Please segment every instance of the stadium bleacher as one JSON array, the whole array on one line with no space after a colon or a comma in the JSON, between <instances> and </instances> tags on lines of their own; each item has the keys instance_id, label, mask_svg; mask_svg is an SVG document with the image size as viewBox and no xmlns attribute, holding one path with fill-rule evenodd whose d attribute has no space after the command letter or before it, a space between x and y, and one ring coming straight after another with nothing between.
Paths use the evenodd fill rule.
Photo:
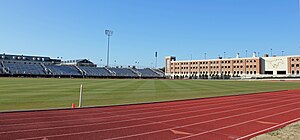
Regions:
<instances>
[{"instance_id":1,"label":"stadium bleacher","mask_svg":"<svg viewBox=\"0 0 300 140\"><path fill-rule=\"evenodd\" d=\"M3 71L3 66L1 61L0 64L0 74L1 74L5 73Z\"/></svg>"},{"instance_id":2,"label":"stadium bleacher","mask_svg":"<svg viewBox=\"0 0 300 140\"><path fill-rule=\"evenodd\" d=\"M138 74L135 73L131 70L127 68L108 68L109 70L115 72L116 75L114 76L121 77L139 77Z\"/></svg>"},{"instance_id":3,"label":"stadium bleacher","mask_svg":"<svg viewBox=\"0 0 300 140\"><path fill-rule=\"evenodd\" d=\"M52 75L56 75L69 76L78 76L83 75L74 67L76 66L65 66L49 65L45 65L46 68L50 70L48 71L50 71Z\"/></svg>"},{"instance_id":4,"label":"stadium bleacher","mask_svg":"<svg viewBox=\"0 0 300 140\"><path fill-rule=\"evenodd\" d=\"M112 76L112 74L107 70L105 68L93 67L79 66L79 68L83 71L84 71L86 76Z\"/></svg>"},{"instance_id":5,"label":"stadium bleacher","mask_svg":"<svg viewBox=\"0 0 300 140\"><path fill-rule=\"evenodd\" d=\"M145 68L147 69L126 68L102 67L98 67L92 62L87 59L68 60L64 61L60 59L52 59L49 57L37 56L15 55L8 54L2 53L4 54L0 54L0 76L7 76L28 77L26 76L32 77L36 76L37 77L75 77L80 78L88 77L111 78L115 77L120 78L164 78L164 74L156 71L155 69Z\"/></svg>"},{"instance_id":6,"label":"stadium bleacher","mask_svg":"<svg viewBox=\"0 0 300 140\"><path fill-rule=\"evenodd\" d=\"M44 69L43 68L40 64L33 64L17 63L5 63L5 65L8 69L11 74L21 74L38 75L44 75L46 74Z\"/></svg>"},{"instance_id":7,"label":"stadium bleacher","mask_svg":"<svg viewBox=\"0 0 300 140\"><path fill-rule=\"evenodd\" d=\"M139 72L141 75L141 77L159 77L161 76L152 70L148 68L145 69L134 69L134 70Z\"/></svg>"}]
</instances>

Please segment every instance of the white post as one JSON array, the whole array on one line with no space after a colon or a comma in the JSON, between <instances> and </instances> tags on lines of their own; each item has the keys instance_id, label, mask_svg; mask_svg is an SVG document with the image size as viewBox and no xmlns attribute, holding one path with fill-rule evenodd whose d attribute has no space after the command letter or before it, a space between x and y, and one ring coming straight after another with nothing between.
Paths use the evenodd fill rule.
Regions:
<instances>
[{"instance_id":1,"label":"white post","mask_svg":"<svg viewBox=\"0 0 300 140\"><path fill-rule=\"evenodd\" d=\"M79 102L79 106L77 107L81 108L82 106L82 99L83 89L83 85L81 83L80 90Z\"/></svg>"}]
</instances>

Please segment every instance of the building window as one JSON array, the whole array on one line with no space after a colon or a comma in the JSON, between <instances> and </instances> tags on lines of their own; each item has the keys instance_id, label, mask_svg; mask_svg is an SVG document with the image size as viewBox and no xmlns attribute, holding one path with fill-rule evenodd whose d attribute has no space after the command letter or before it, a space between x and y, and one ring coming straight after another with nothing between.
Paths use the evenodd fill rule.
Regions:
<instances>
[{"instance_id":1,"label":"building window","mask_svg":"<svg viewBox=\"0 0 300 140\"><path fill-rule=\"evenodd\" d=\"M296 67L299 67L299 64L296 64Z\"/></svg>"},{"instance_id":2,"label":"building window","mask_svg":"<svg viewBox=\"0 0 300 140\"><path fill-rule=\"evenodd\" d=\"M294 64L292 64L292 67L294 67Z\"/></svg>"},{"instance_id":3,"label":"building window","mask_svg":"<svg viewBox=\"0 0 300 140\"><path fill-rule=\"evenodd\" d=\"M293 69L292 74L294 74L295 73Z\"/></svg>"},{"instance_id":4,"label":"building window","mask_svg":"<svg viewBox=\"0 0 300 140\"><path fill-rule=\"evenodd\" d=\"M297 70L297 75L299 75L299 70Z\"/></svg>"}]
</instances>

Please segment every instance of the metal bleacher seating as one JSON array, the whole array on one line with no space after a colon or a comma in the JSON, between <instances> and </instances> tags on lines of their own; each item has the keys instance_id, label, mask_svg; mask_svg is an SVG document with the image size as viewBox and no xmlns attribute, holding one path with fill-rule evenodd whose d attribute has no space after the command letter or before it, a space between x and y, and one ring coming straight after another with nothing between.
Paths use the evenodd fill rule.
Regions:
<instances>
[{"instance_id":1,"label":"metal bleacher seating","mask_svg":"<svg viewBox=\"0 0 300 140\"><path fill-rule=\"evenodd\" d=\"M116 76L123 77L138 77L138 75L131 70L127 68L107 68L110 70L114 72L115 72Z\"/></svg>"},{"instance_id":2,"label":"metal bleacher seating","mask_svg":"<svg viewBox=\"0 0 300 140\"><path fill-rule=\"evenodd\" d=\"M0 62L0 74L3 74L4 73L3 70L2 62Z\"/></svg>"},{"instance_id":3,"label":"metal bleacher seating","mask_svg":"<svg viewBox=\"0 0 300 140\"><path fill-rule=\"evenodd\" d=\"M134 70L139 72L141 75L141 77L159 77L161 76L152 70L148 68L145 69L134 69Z\"/></svg>"},{"instance_id":4,"label":"metal bleacher seating","mask_svg":"<svg viewBox=\"0 0 300 140\"><path fill-rule=\"evenodd\" d=\"M11 74L20 74L37 75L45 75L45 72L43 68L40 64L32 64L16 63L5 63L6 68L7 67Z\"/></svg>"},{"instance_id":5,"label":"metal bleacher seating","mask_svg":"<svg viewBox=\"0 0 300 140\"><path fill-rule=\"evenodd\" d=\"M68 75L73 76L71 75L78 76L82 74L73 66L63 66L49 65L45 65L46 68L49 69L53 76L54 75L58 75L67 76L65 75L70 76Z\"/></svg>"},{"instance_id":6,"label":"metal bleacher seating","mask_svg":"<svg viewBox=\"0 0 300 140\"><path fill-rule=\"evenodd\" d=\"M95 67L91 67L79 66L79 68L85 72L86 76L112 76L112 75L109 71L104 68Z\"/></svg>"},{"instance_id":7,"label":"metal bleacher seating","mask_svg":"<svg viewBox=\"0 0 300 140\"><path fill-rule=\"evenodd\" d=\"M164 72L158 69L151 69L154 71L161 77L164 77L165 76Z\"/></svg>"}]
</instances>

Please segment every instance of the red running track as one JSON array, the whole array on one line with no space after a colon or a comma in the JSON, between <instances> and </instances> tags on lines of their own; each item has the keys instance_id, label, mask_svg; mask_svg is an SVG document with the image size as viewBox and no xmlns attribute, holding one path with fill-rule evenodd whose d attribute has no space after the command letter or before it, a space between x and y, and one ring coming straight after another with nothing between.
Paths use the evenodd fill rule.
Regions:
<instances>
[{"instance_id":1,"label":"red running track","mask_svg":"<svg viewBox=\"0 0 300 140\"><path fill-rule=\"evenodd\" d=\"M24 140L81 140L85 139L94 140L104 139L111 140L126 139L130 140L161 139L174 139L178 140L185 139L193 139L197 140L201 139L226 140L235 139L239 140L244 139L248 139L257 135L280 128L286 125L300 120L300 90L291 90L287 91L282 91L233 96L189 100L146 104L119 106L78 109L44 111L24 112L0 113L0 140L7 140L13 139Z\"/></svg>"}]
</instances>

